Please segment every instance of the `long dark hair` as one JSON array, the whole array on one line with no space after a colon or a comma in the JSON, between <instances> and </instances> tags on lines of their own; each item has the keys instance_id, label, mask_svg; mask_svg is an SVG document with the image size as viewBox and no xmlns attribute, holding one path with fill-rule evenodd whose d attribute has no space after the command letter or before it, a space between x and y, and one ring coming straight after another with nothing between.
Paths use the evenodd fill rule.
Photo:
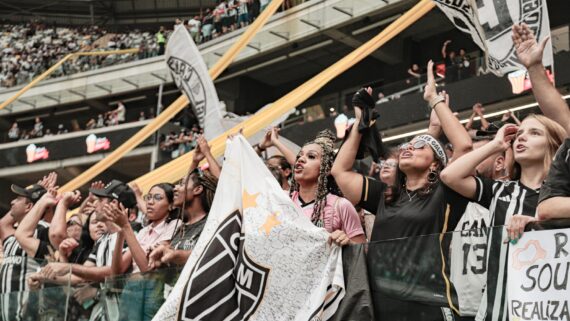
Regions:
<instances>
[{"instance_id":1,"label":"long dark hair","mask_svg":"<svg viewBox=\"0 0 570 321\"><path fill-rule=\"evenodd\" d=\"M209 213L212 205L215 194L216 188L217 188L218 178L213 175L209 173L198 170L197 172L195 171L190 174L190 177L195 185L200 185L204 188L200 195L200 199L201 205L205 212ZM186 185L185 187L185 194L186 192Z\"/></svg>"},{"instance_id":2,"label":"long dark hair","mask_svg":"<svg viewBox=\"0 0 570 321\"><path fill-rule=\"evenodd\" d=\"M334 194L338 196L343 196L333 177L330 173L336 155L334 149L335 135L329 130L325 130L320 132L314 140L306 143L304 146L311 144L316 144L320 146L322 150L321 164L320 165L315 202L311 219L314 223L320 217L320 213L326 207L326 196L330 193ZM290 190L290 194L295 191L299 192L299 185L293 174Z\"/></svg>"},{"instance_id":3,"label":"long dark hair","mask_svg":"<svg viewBox=\"0 0 570 321\"><path fill-rule=\"evenodd\" d=\"M74 249L69 256L69 262L72 263L82 264L86 261L93 248L95 241L91 238L89 229L91 217L96 213L92 211L92 213L88 215L86 222L82 226L82 230L79 242L79 246Z\"/></svg>"}]
</instances>

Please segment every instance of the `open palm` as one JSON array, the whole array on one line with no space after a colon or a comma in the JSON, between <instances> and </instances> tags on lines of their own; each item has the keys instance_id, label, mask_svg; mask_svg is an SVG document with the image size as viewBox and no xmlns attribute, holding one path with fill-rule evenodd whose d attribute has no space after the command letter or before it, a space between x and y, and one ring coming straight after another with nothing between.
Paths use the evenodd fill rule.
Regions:
<instances>
[{"instance_id":1,"label":"open palm","mask_svg":"<svg viewBox=\"0 0 570 321\"><path fill-rule=\"evenodd\" d=\"M525 23L520 25L514 25L512 29L513 31L512 37L515 47L517 55L519 60L527 69L531 66L541 63L545 46L549 38L547 37L542 40L540 44L537 41L533 33Z\"/></svg>"}]
</instances>

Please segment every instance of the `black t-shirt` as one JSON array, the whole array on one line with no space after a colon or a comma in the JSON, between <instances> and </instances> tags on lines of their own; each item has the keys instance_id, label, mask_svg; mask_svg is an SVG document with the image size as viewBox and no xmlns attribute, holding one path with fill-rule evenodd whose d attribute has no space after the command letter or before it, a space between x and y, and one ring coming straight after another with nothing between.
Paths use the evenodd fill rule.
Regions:
<instances>
[{"instance_id":1,"label":"black t-shirt","mask_svg":"<svg viewBox=\"0 0 570 321\"><path fill-rule=\"evenodd\" d=\"M443 265L449 253L451 237L447 234L438 234L454 230L469 201L440 182L429 195L421 196L414 192L403 191L393 203L386 207L384 196L386 185L380 181L365 176L360 204L366 210L376 214L368 255L368 264L371 287L375 300L375 313L380 320L452 320L458 309L457 298L449 279L448 265Z\"/></svg>"},{"instance_id":2,"label":"black t-shirt","mask_svg":"<svg viewBox=\"0 0 570 321\"><path fill-rule=\"evenodd\" d=\"M35 259L42 260L53 260L54 256L55 250L51 244L49 238L49 225L45 224L46 225L38 224L37 229L37 238L40 242L35 254Z\"/></svg>"},{"instance_id":3,"label":"black t-shirt","mask_svg":"<svg viewBox=\"0 0 570 321\"><path fill-rule=\"evenodd\" d=\"M384 193L386 185L380 181L365 176L361 200L361 206L366 210L372 213L377 213L372 234L371 241L377 241L431 234L453 231L470 201L441 183L437 185L432 193L426 196L418 196L415 192L403 191L394 203L386 206L384 200Z\"/></svg>"},{"instance_id":4,"label":"black t-shirt","mask_svg":"<svg viewBox=\"0 0 570 321\"><path fill-rule=\"evenodd\" d=\"M171 245L173 249L178 250L183 250L187 251L189 250L193 250L199 238L207 220L205 216L204 218L197 222L193 224L184 224L177 229L176 232L171 241Z\"/></svg>"},{"instance_id":5,"label":"black t-shirt","mask_svg":"<svg viewBox=\"0 0 570 321\"><path fill-rule=\"evenodd\" d=\"M564 143L558 150L552 163L547 177L541 188L539 199L540 202L553 197L570 197L570 138L567 138Z\"/></svg>"}]
</instances>

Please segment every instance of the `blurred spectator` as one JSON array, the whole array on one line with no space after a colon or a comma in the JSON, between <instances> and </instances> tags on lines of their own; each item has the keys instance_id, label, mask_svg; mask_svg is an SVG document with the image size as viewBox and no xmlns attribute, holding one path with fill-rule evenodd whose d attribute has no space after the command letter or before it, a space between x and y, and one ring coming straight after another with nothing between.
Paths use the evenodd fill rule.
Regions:
<instances>
[{"instance_id":1,"label":"blurred spectator","mask_svg":"<svg viewBox=\"0 0 570 321\"><path fill-rule=\"evenodd\" d=\"M68 131L64 126L63 124L59 124L58 127L58 131L55 133L58 135L67 133Z\"/></svg>"},{"instance_id":2,"label":"blurred spectator","mask_svg":"<svg viewBox=\"0 0 570 321\"><path fill-rule=\"evenodd\" d=\"M459 55L456 58L456 64L459 70L458 72L459 80L464 79L470 77L471 73L470 63L471 57L467 55L465 49L461 48L459 51Z\"/></svg>"},{"instance_id":3,"label":"blurred spectator","mask_svg":"<svg viewBox=\"0 0 570 321\"><path fill-rule=\"evenodd\" d=\"M97 128L101 128L105 126L105 120L103 115L101 114L99 114L97 120L95 127Z\"/></svg>"},{"instance_id":4,"label":"blurred spectator","mask_svg":"<svg viewBox=\"0 0 570 321\"><path fill-rule=\"evenodd\" d=\"M249 19L248 5L250 1L248 0L239 0L239 6L238 8L239 12L238 21L239 27L243 28L249 24Z\"/></svg>"},{"instance_id":5,"label":"blurred spectator","mask_svg":"<svg viewBox=\"0 0 570 321\"><path fill-rule=\"evenodd\" d=\"M139 116L138 121L142 121L146 119L144 111L141 111L139 114Z\"/></svg>"},{"instance_id":6,"label":"blurred spectator","mask_svg":"<svg viewBox=\"0 0 570 321\"><path fill-rule=\"evenodd\" d=\"M31 136L36 137L42 137L44 128L43 123L39 117L36 117L35 120L34 126L32 131Z\"/></svg>"},{"instance_id":7,"label":"blurred spectator","mask_svg":"<svg viewBox=\"0 0 570 321\"><path fill-rule=\"evenodd\" d=\"M420 84L421 80L420 81L421 75L421 71L419 65L414 63L408 70L407 72L411 77L405 80L407 84L412 86Z\"/></svg>"},{"instance_id":8,"label":"blurred spectator","mask_svg":"<svg viewBox=\"0 0 570 321\"><path fill-rule=\"evenodd\" d=\"M445 76L446 82L452 82L456 80L457 76L457 70L455 67L455 63L456 55L455 51L449 51L448 53L448 45L453 41L449 40L446 40L443 45L441 51L442 57L445 63Z\"/></svg>"},{"instance_id":9,"label":"blurred spectator","mask_svg":"<svg viewBox=\"0 0 570 321\"><path fill-rule=\"evenodd\" d=\"M163 55L165 51L166 39L165 34L165 30L164 26L160 26L160 28L158 32L156 34L156 42L158 46L158 55Z\"/></svg>"},{"instance_id":10,"label":"blurred spectator","mask_svg":"<svg viewBox=\"0 0 570 321\"><path fill-rule=\"evenodd\" d=\"M194 16L193 18L188 21L188 25L190 34L195 43L199 43L200 41L200 28L201 24L199 16Z\"/></svg>"},{"instance_id":11,"label":"blurred spectator","mask_svg":"<svg viewBox=\"0 0 570 321\"><path fill-rule=\"evenodd\" d=\"M14 122L8 132L8 138L11 140L18 140L20 136L20 130L17 123L18 122Z\"/></svg>"}]
</instances>

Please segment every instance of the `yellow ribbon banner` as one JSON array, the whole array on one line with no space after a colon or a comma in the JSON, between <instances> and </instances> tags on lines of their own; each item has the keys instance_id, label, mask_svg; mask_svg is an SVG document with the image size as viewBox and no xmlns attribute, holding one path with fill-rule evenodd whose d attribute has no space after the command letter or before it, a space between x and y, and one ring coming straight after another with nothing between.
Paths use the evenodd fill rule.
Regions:
<instances>
[{"instance_id":1,"label":"yellow ribbon banner","mask_svg":"<svg viewBox=\"0 0 570 321\"><path fill-rule=\"evenodd\" d=\"M135 148L147 138L158 130L186 106L190 102L184 94L177 99L151 122L106 157L60 188L61 193L77 189L93 180L94 178L119 160L129 152ZM279 7L283 0L273 0L270 4L245 31L237 42L232 45L224 55L216 63L209 71L212 80L216 79L230 64L241 50L246 46Z\"/></svg>"},{"instance_id":2,"label":"yellow ribbon banner","mask_svg":"<svg viewBox=\"0 0 570 321\"><path fill-rule=\"evenodd\" d=\"M242 128L244 137L249 137L268 126L282 115L301 104L330 81L372 53L430 11L434 6L431 0L422 0L376 36L334 64L278 100L269 108L260 112L221 135L210 141L212 154L217 157L223 154L227 135L236 133ZM190 164L194 153L190 152L134 180L144 192L154 184L160 182L175 182L185 175Z\"/></svg>"}]
</instances>

